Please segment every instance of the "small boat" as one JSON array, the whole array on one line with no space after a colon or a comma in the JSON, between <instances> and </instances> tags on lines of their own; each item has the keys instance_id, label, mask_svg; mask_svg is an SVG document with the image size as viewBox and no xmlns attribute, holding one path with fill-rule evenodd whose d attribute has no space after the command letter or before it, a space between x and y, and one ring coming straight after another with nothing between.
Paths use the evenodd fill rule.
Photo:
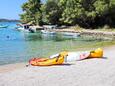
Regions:
<instances>
[{"instance_id":1,"label":"small boat","mask_svg":"<svg viewBox=\"0 0 115 86\"><path fill-rule=\"evenodd\" d=\"M20 31L27 32L31 32L32 33L36 32L36 29L30 28L28 26L22 25L24 26L21 26L17 28L16 29Z\"/></svg>"},{"instance_id":2,"label":"small boat","mask_svg":"<svg viewBox=\"0 0 115 86\"><path fill-rule=\"evenodd\" d=\"M76 37L80 36L80 33L76 33L68 32L61 32L62 35L67 36L72 36Z\"/></svg>"},{"instance_id":3,"label":"small boat","mask_svg":"<svg viewBox=\"0 0 115 86\"><path fill-rule=\"evenodd\" d=\"M33 33L37 31L35 30L30 28L26 29L22 27L18 27L20 28L16 28L17 30L25 32L29 32Z\"/></svg>"},{"instance_id":4,"label":"small boat","mask_svg":"<svg viewBox=\"0 0 115 86\"><path fill-rule=\"evenodd\" d=\"M0 25L0 28L7 28L9 26L7 25Z\"/></svg>"},{"instance_id":5,"label":"small boat","mask_svg":"<svg viewBox=\"0 0 115 86\"><path fill-rule=\"evenodd\" d=\"M56 34L56 32L48 30L41 30L41 33L45 34L54 35Z\"/></svg>"},{"instance_id":6,"label":"small boat","mask_svg":"<svg viewBox=\"0 0 115 86\"><path fill-rule=\"evenodd\" d=\"M24 29L24 27L17 27L16 29L19 31L25 32L29 32L29 31Z\"/></svg>"}]
</instances>

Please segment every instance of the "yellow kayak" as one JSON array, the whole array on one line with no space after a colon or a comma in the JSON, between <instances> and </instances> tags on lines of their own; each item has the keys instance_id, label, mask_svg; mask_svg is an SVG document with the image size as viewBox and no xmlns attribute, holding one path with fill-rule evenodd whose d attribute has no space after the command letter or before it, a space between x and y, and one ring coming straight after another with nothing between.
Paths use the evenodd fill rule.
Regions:
<instances>
[{"instance_id":1,"label":"yellow kayak","mask_svg":"<svg viewBox=\"0 0 115 86\"><path fill-rule=\"evenodd\" d=\"M56 65L63 64L65 56L66 58L68 54L68 53L64 51L65 52L61 52L58 57L52 58L53 59L48 58L44 58L32 59L29 61L30 64L34 66L47 66Z\"/></svg>"},{"instance_id":2,"label":"yellow kayak","mask_svg":"<svg viewBox=\"0 0 115 86\"><path fill-rule=\"evenodd\" d=\"M87 57L92 58L102 58L103 56L103 50L100 48L97 49L93 51L90 51L90 55Z\"/></svg>"},{"instance_id":3,"label":"yellow kayak","mask_svg":"<svg viewBox=\"0 0 115 86\"><path fill-rule=\"evenodd\" d=\"M64 60L66 57L69 58L66 56L70 55L67 53L70 53L65 51L60 53L58 54L60 55L53 57L55 58L34 58L29 60L29 64L30 64L34 66L46 66L57 65L65 63L64 62ZM92 51L91 50L89 56L86 55L85 57L83 53L82 57L82 61L83 59L92 58L102 58L103 56L103 50L100 48L97 49ZM72 56L71 58L73 58Z\"/></svg>"}]
</instances>

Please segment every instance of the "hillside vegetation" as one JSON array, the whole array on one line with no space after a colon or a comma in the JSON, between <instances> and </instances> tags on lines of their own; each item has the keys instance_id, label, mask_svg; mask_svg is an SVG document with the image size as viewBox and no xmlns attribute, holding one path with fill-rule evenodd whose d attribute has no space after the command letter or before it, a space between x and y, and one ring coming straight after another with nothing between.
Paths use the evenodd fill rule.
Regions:
<instances>
[{"instance_id":1,"label":"hillside vegetation","mask_svg":"<svg viewBox=\"0 0 115 86\"><path fill-rule=\"evenodd\" d=\"M95 28L100 27L106 25L108 25L110 27L115 27L115 8L115 0L46 0L46 2L44 3L41 2L41 0L28 0L27 2L22 5L23 13L24 14L20 14L20 17L22 22L26 23L30 22L35 25L51 24L62 25L78 25L85 28Z\"/></svg>"}]
</instances>

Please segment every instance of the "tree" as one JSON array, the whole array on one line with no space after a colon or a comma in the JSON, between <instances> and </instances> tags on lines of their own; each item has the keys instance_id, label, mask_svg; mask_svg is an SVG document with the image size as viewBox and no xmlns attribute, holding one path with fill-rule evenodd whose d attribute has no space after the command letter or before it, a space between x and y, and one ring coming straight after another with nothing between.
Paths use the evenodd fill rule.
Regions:
<instances>
[{"instance_id":1,"label":"tree","mask_svg":"<svg viewBox=\"0 0 115 86\"><path fill-rule=\"evenodd\" d=\"M59 19L66 24L73 25L78 24L84 27L94 27L99 25L97 24L101 25L99 24L103 25L107 23L107 24L114 23L112 22L114 18L115 20L114 13L115 15L115 11L112 9L115 9L115 1L113 0L60 0L60 8L61 6L63 10L62 17ZM99 23L97 22L100 21ZM104 22L103 20L104 18ZM103 23L100 23L101 22Z\"/></svg>"},{"instance_id":2,"label":"tree","mask_svg":"<svg viewBox=\"0 0 115 86\"><path fill-rule=\"evenodd\" d=\"M31 21L35 24L41 24L43 22L47 24L58 24L58 25L62 24L71 25L75 25L77 24L81 26L87 28L91 28L89 27L95 28L97 26L102 26L106 24L110 25L111 26L115 25L115 6L115 0L47 0L46 3L43 3L41 4L40 0L28 0L28 2L27 2L22 5L22 10L23 8L24 13L20 15L23 22L27 22L27 23Z\"/></svg>"},{"instance_id":3,"label":"tree","mask_svg":"<svg viewBox=\"0 0 115 86\"><path fill-rule=\"evenodd\" d=\"M29 0L29 1L25 3L22 5L22 10L23 8L24 13L20 15L21 19L21 21L27 23L32 21L33 23L33 24L37 25L42 23L42 12L40 8L41 8L41 1L39 0Z\"/></svg>"},{"instance_id":4,"label":"tree","mask_svg":"<svg viewBox=\"0 0 115 86\"><path fill-rule=\"evenodd\" d=\"M60 24L59 19L61 15L61 11L60 8L58 4L59 0L47 0L46 4L44 6L45 10L44 8L45 20L48 24L59 24L59 22Z\"/></svg>"}]
</instances>

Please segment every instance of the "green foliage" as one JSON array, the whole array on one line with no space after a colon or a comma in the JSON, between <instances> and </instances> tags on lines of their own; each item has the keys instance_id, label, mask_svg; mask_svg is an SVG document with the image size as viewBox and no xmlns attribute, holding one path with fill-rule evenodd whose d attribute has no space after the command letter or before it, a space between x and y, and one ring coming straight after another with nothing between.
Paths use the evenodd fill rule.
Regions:
<instances>
[{"instance_id":1,"label":"green foliage","mask_svg":"<svg viewBox=\"0 0 115 86\"><path fill-rule=\"evenodd\" d=\"M67 24L76 24L76 19L82 17L84 13L84 8L82 8L81 3L80 3L75 0L67 0L66 2L65 0L65 5L66 3L65 8L62 14L62 18L60 20ZM63 6L63 3L62 4Z\"/></svg>"},{"instance_id":2,"label":"green foliage","mask_svg":"<svg viewBox=\"0 0 115 86\"><path fill-rule=\"evenodd\" d=\"M43 22L47 24L58 24L58 25L62 24L71 25L75 25L77 24L83 27L89 28L91 27L93 28L97 26L109 25L110 26L115 25L115 6L115 0L47 0L46 3L41 4L40 0L28 0L28 2L27 2L22 5L22 10L23 8L24 13L20 15L23 22L28 22L33 21L34 24L41 24Z\"/></svg>"},{"instance_id":3,"label":"green foliage","mask_svg":"<svg viewBox=\"0 0 115 86\"><path fill-rule=\"evenodd\" d=\"M41 9L41 4L40 0L28 0L28 2L27 2L22 5L22 10L23 8L24 13L20 15L21 19L21 21L27 23L32 21L34 25L35 24L36 25L41 24L42 20L41 22L42 17L42 13L40 7Z\"/></svg>"},{"instance_id":4,"label":"green foliage","mask_svg":"<svg viewBox=\"0 0 115 86\"><path fill-rule=\"evenodd\" d=\"M60 8L58 4L59 0L47 0L46 4L45 5L45 14L47 23L54 24L59 24L59 19L61 16L61 12Z\"/></svg>"},{"instance_id":5,"label":"green foliage","mask_svg":"<svg viewBox=\"0 0 115 86\"><path fill-rule=\"evenodd\" d=\"M98 15L104 15L107 11L108 13L109 7L108 9L108 4L104 1L97 0L94 4L95 8L96 11Z\"/></svg>"}]
</instances>

